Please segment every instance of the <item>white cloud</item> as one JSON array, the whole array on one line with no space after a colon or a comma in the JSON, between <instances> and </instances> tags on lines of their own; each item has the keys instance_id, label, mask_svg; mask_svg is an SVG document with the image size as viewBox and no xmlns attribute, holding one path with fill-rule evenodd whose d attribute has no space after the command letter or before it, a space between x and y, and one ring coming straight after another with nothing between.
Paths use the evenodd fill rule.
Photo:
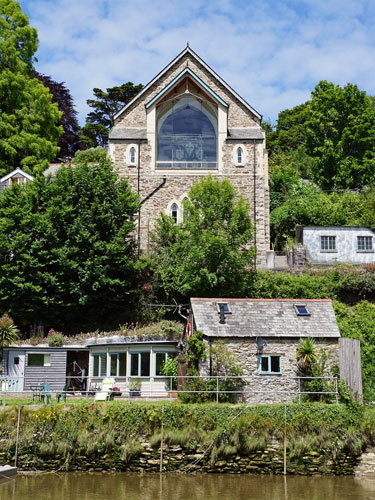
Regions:
<instances>
[{"instance_id":1,"label":"white cloud","mask_svg":"<svg viewBox=\"0 0 375 500\"><path fill-rule=\"evenodd\" d=\"M192 0L188 2L181 0L140 0L131 2L127 0L21 0L21 6L29 16L31 25L37 27L40 40L37 69L58 81L64 81L73 94L82 124L89 109L85 102L92 94L93 87L104 88L130 81L145 84L185 47L187 39L198 54L252 105L267 118L276 119L279 111L305 101L319 80L325 79L344 84L349 81L370 93L374 93L375 75L375 39L373 33L375 3L364 0L266 0L259 2L253 0Z\"/></svg>"}]
</instances>

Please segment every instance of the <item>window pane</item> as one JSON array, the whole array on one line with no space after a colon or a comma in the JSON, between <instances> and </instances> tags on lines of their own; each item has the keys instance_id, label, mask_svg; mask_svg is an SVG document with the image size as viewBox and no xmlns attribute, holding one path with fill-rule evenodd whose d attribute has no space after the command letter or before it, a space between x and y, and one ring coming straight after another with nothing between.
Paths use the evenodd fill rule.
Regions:
<instances>
[{"instance_id":1,"label":"window pane","mask_svg":"<svg viewBox=\"0 0 375 500\"><path fill-rule=\"evenodd\" d=\"M99 355L94 355L93 358L93 376L99 376Z\"/></svg>"},{"instance_id":2,"label":"window pane","mask_svg":"<svg viewBox=\"0 0 375 500\"><path fill-rule=\"evenodd\" d=\"M280 357L278 356L272 356L270 357L271 361L271 373L280 373Z\"/></svg>"},{"instance_id":3,"label":"window pane","mask_svg":"<svg viewBox=\"0 0 375 500\"><path fill-rule=\"evenodd\" d=\"M51 364L51 360L50 362L51 355L49 354L44 354L43 357L44 357L44 361L43 366L50 366Z\"/></svg>"},{"instance_id":4,"label":"window pane","mask_svg":"<svg viewBox=\"0 0 375 500\"><path fill-rule=\"evenodd\" d=\"M34 353L32 354L28 354L28 366L44 366L44 354Z\"/></svg>"},{"instance_id":5,"label":"window pane","mask_svg":"<svg viewBox=\"0 0 375 500\"><path fill-rule=\"evenodd\" d=\"M111 354L110 357L110 376L117 376L117 363L118 355L116 354Z\"/></svg>"},{"instance_id":6,"label":"window pane","mask_svg":"<svg viewBox=\"0 0 375 500\"><path fill-rule=\"evenodd\" d=\"M268 372L269 370L269 362L268 364L269 358L267 357L262 357L261 360L261 371L264 372Z\"/></svg>"},{"instance_id":7,"label":"window pane","mask_svg":"<svg viewBox=\"0 0 375 500\"><path fill-rule=\"evenodd\" d=\"M137 376L139 375L138 371L139 361L139 354L137 353L131 353L131 376Z\"/></svg>"},{"instance_id":8,"label":"window pane","mask_svg":"<svg viewBox=\"0 0 375 500\"><path fill-rule=\"evenodd\" d=\"M238 148L237 151L237 159L238 163L242 163L242 148Z\"/></svg>"},{"instance_id":9,"label":"window pane","mask_svg":"<svg viewBox=\"0 0 375 500\"><path fill-rule=\"evenodd\" d=\"M183 97L178 101L163 108L158 118L158 143L157 164L158 168L216 168L217 154L217 117L209 105L191 97Z\"/></svg>"},{"instance_id":10,"label":"window pane","mask_svg":"<svg viewBox=\"0 0 375 500\"><path fill-rule=\"evenodd\" d=\"M107 374L107 355L105 354L100 354L101 361L100 366L100 376L106 376Z\"/></svg>"},{"instance_id":11,"label":"window pane","mask_svg":"<svg viewBox=\"0 0 375 500\"><path fill-rule=\"evenodd\" d=\"M150 352L143 352L145 353L141 353L141 376L149 376L150 374Z\"/></svg>"},{"instance_id":12,"label":"window pane","mask_svg":"<svg viewBox=\"0 0 375 500\"><path fill-rule=\"evenodd\" d=\"M158 375L163 375L163 374L162 370L165 362L165 357L166 357L165 353L156 353L155 360L155 374Z\"/></svg>"},{"instance_id":13,"label":"window pane","mask_svg":"<svg viewBox=\"0 0 375 500\"><path fill-rule=\"evenodd\" d=\"M127 354L125 353L120 353L119 356L119 376L126 376L126 360Z\"/></svg>"},{"instance_id":14,"label":"window pane","mask_svg":"<svg viewBox=\"0 0 375 500\"><path fill-rule=\"evenodd\" d=\"M297 305L299 306L296 306L298 313L298 314L303 315L309 315L309 313L306 306L301 305Z\"/></svg>"}]
</instances>

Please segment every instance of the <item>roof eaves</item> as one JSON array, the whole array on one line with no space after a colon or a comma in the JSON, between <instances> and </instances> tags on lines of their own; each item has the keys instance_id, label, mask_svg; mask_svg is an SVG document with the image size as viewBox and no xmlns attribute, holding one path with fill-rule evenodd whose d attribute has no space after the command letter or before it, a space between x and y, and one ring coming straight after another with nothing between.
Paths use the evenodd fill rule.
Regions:
<instances>
[{"instance_id":1,"label":"roof eaves","mask_svg":"<svg viewBox=\"0 0 375 500\"><path fill-rule=\"evenodd\" d=\"M29 180L34 180L34 177L31 175L27 173L18 167L17 168L8 174L7 174L0 179L0 182L4 182L16 174L19 173L21 174Z\"/></svg>"}]
</instances>

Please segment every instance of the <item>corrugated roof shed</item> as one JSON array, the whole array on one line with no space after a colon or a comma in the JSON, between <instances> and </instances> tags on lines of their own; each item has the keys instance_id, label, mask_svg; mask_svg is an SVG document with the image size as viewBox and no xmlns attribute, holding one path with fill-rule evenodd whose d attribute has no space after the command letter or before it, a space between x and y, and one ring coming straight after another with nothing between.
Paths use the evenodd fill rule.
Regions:
<instances>
[{"instance_id":1,"label":"corrugated roof shed","mask_svg":"<svg viewBox=\"0 0 375 500\"><path fill-rule=\"evenodd\" d=\"M292 337L339 338L340 334L333 309L331 300L325 299L317 300L307 299L303 300L281 299L218 299L192 298L191 302L196 328L209 337L263 337L288 338ZM225 324L220 324L220 316L217 303L227 303L230 313L225 315ZM309 315L298 315L297 305L305 305Z\"/></svg>"}]
</instances>

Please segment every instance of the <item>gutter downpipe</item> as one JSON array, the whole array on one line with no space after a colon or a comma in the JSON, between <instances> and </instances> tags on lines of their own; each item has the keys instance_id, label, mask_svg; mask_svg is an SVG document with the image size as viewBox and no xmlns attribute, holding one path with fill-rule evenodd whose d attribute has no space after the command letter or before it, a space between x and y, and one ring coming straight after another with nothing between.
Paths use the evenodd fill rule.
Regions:
<instances>
[{"instance_id":1,"label":"gutter downpipe","mask_svg":"<svg viewBox=\"0 0 375 500\"><path fill-rule=\"evenodd\" d=\"M254 244L256 249L257 240L256 231L257 230L256 223L256 141L257 140L253 139L253 150L254 148L253 155L253 176L254 204L253 210L254 224L255 231L254 236ZM256 261L255 263L255 269L256 267Z\"/></svg>"}]
</instances>

